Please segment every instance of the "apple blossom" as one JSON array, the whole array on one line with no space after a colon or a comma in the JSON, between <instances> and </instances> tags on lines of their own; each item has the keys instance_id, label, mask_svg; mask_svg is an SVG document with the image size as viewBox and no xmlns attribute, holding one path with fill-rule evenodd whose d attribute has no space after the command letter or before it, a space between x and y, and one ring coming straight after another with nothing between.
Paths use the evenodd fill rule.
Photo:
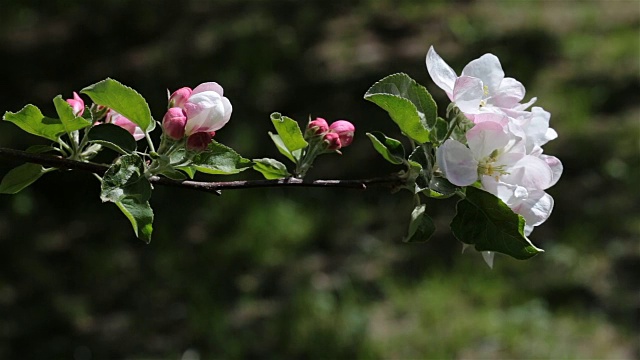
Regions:
<instances>
[{"instance_id":1,"label":"apple blossom","mask_svg":"<svg viewBox=\"0 0 640 360\"><path fill-rule=\"evenodd\" d=\"M119 126L123 128L133 135L134 139L137 141L145 137L145 133L139 126L132 122L127 118L122 115L111 109L107 112L106 119L105 123L111 123Z\"/></svg>"},{"instance_id":2,"label":"apple blossom","mask_svg":"<svg viewBox=\"0 0 640 360\"><path fill-rule=\"evenodd\" d=\"M75 92L73 92L73 98L71 99L66 99L66 102L72 107L74 115L77 116L82 116L85 107L83 99Z\"/></svg>"},{"instance_id":3,"label":"apple blossom","mask_svg":"<svg viewBox=\"0 0 640 360\"><path fill-rule=\"evenodd\" d=\"M354 136L355 128L353 124L345 120L339 120L334 122L329 126L329 130L339 135L341 147L345 147L351 144L353 140Z\"/></svg>"},{"instance_id":4,"label":"apple blossom","mask_svg":"<svg viewBox=\"0 0 640 360\"><path fill-rule=\"evenodd\" d=\"M512 78L506 77L498 58L492 54L486 54L466 65L460 76L438 55L432 46L427 53L426 60L427 69L432 79L460 109L466 115L472 120L475 114L482 112L488 108L524 110L536 101L536 98L531 99L528 103L520 104L525 95L525 88L520 82Z\"/></svg>"},{"instance_id":5,"label":"apple blossom","mask_svg":"<svg viewBox=\"0 0 640 360\"><path fill-rule=\"evenodd\" d=\"M164 117L163 116L162 126L164 130L164 134L170 138L174 140L179 140L183 138L185 134L185 127L187 119L186 115L183 109L179 107L173 107L168 109Z\"/></svg>"},{"instance_id":6,"label":"apple blossom","mask_svg":"<svg viewBox=\"0 0 640 360\"><path fill-rule=\"evenodd\" d=\"M207 132L219 130L229 121L232 111L232 107L230 102L227 98L223 96L223 88L218 84L214 82L208 82L199 85L191 91L189 88L182 88L173 93L170 98L170 106L173 102L173 107L180 107L185 111L186 117L185 133L187 136L201 132Z\"/></svg>"}]
</instances>

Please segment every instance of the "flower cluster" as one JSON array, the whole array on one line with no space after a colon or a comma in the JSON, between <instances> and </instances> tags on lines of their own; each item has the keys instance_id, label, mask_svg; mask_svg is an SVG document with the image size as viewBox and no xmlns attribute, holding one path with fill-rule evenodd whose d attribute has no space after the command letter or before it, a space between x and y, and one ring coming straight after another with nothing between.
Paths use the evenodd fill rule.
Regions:
<instances>
[{"instance_id":1,"label":"flower cluster","mask_svg":"<svg viewBox=\"0 0 640 360\"><path fill-rule=\"evenodd\" d=\"M460 76L430 47L426 59L427 69L432 79L448 96L455 105L474 125L465 135L466 143L448 138L436 151L437 164L447 179L454 185L467 186L477 183L481 184L482 188L498 197L516 213L522 215L526 222L525 234L529 235L534 227L544 222L549 216L553 207L553 198L544 191L558 182L563 170L561 162L555 157L543 154L542 146L557 137L557 133L549 127L550 113L539 107L528 108L535 102L536 98L522 104L526 90L519 81L505 76L498 58L491 54L486 54L466 65Z\"/></svg>"},{"instance_id":2,"label":"flower cluster","mask_svg":"<svg viewBox=\"0 0 640 360\"><path fill-rule=\"evenodd\" d=\"M355 128L353 124L345 120L338 120L329 125L325 119L321 118L317 118L314 120L309 122L306 137L308 138L319 137L322 141L327 151L336 151L351 144L354 138Z\"/></svg>"},{"instance_id":3,"label":"flower cluster","mask_svg":"<svg viewBox=\"0 0 640 360\"><path fill-rule=\"evenodd\" d=\"M230 119L232 111L231 103L223 94L223 88L215 82L205 82L193 89L186 87L176 90L169 98L169 108L163 118L162 124L165 136L173 140L182 140L186 135L187 139L186 145L188 149L196 151L203 151L211 141L216 131L223 127Z\"/></svg>"}]
</instances>

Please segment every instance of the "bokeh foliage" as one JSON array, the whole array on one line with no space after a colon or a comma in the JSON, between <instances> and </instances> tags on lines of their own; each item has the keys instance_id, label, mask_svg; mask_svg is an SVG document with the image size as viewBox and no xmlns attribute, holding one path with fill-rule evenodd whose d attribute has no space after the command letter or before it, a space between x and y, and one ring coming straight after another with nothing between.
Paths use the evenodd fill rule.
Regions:
<instances>
[{"instance_id":1,"label":"bokeh foliage","mask_svg":"<svg viewBox=\"0 0 640 360\"><path fill-rule=\"evenodd\" d=\"M454 203L448 201L428 203L439 231L428 244L402 244L411 208L411 195L379 191L274 189L225 192L222 197L159 187L151 201L156 212L155 235L150 246L135 239L125 218L113 207L100 205L98 183L87 173L54 172L17 196L0 196L0 358L241 358L442 358L495 357L638 358L639 288L634 276L640 271L639 119L640 10L635 1L546 2L490 1L427 2L419 1L182 1L5 1L0 15L2 111L17 111L29 102L53 114L52 97L70 94L108 76L132 86L146 97L157 120L166 105L166 90L212 81L221 83L234 106L232 120L215 138L248 157L281 157L269 142L270 113L277 110L304 122L310 115L351 120L357 127L356 141L340 157L320 159L309 177L354 178L383 175L396 170L378 157L363 133L378 130L397 138L397 129L381 110L361 98L377 79L402 71L427 86L443 110L446 96L430 82L423 59L430 44L456 69L488 51L498 55L508 76L521 80L540 105L552 113L551 123L561 136L545 148L562 160L566 169L559 183L548 192L557 200L553 215L530 238L547 252L525 262L497 256L495 269L490 271L473 251L460 255L461 246L448 231ZM23 149L40 141L7 123L0 124L0 146ZM18 164L1 160L1 174Z\"/></svg>"}]
</instances>

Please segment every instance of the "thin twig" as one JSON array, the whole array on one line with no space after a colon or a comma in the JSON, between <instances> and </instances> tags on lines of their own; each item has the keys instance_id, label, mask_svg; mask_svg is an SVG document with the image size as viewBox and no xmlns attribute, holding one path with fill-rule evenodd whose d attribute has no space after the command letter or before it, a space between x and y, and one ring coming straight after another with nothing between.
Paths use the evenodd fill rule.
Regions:
<instances>
[{"instance_id":1,"label":"thin twig","mask_svg":"<svg viewBox=\"0 0 640 360\"><path fill-rule=\"evenodd\" d=\"M157 176L152 176L148 180L154 184L192 189L212 193L220 194L220 190L277 187L326 187L360 189L364 190L370 187L379 187L394 188L402 185L402 179L395 176L365 179L347 180L321 180L307 181L296 178L288 178L272 180L253 180L218 182L207 182L187 180L174 180ZM58 156L33 153L0 147L0 156L7 158L29 162L51 167L91 172L96 174L103 175L109 167L109 165L71 160Z\"/></svg>"}]
</instances>

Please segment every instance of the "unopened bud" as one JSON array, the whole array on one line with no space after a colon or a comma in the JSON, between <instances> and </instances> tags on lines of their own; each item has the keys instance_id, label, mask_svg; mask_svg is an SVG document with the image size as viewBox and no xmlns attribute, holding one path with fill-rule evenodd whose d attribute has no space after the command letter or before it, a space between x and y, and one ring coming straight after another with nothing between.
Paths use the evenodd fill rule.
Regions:
<instances>
[{"instance_id":1,"label":"unopened bud","mask_svg":"<svg viewBox=\"0 0 640 360\"><path fill-rule=\"evenodd\" d=\"M339 135L337 133L333 132L327 132L323 137L323 142L325 145L327 150L333 151L336 150L340 149L342 146Z\"/></svg>"},{"instance_id":2,"label":"unopened bud","mask_svg":"<svg viewBox=\"0 0 640 360\"><path fill-rule=\"evenodd\" d=\"M186 148L189 150L199 152L206 150L216 132L199 132L189 136L187 139Z\"/></svg>"},{"instance_id":3,"label":"unopened bud","mask_svg":"<svg viewBox=\"0 0 640 360\"><path fill-rule=\"evenodd\" d=\"M340 141L342 147L346 147L352 143L354 137L355 129L354 125L348 121L344 120L338 120L331 124L330 128L329 126L330 131L339 135Z\"/></svg>"},{"instance_id":4,"label":"unopened bud","mask_svg":"<svg viewBox=\"0 0 640 360\"><path fill-rule=\"evenodd\" d=\"M79 95L75 92L73 92L73 99L66 99L66 102L72 107L74 115L77 116L82 116L82 115L84 111L85 107L83 99L79 97Z\"/></svg>"},{"instance_id":5,"label":"unopened bud","mask_svg":"<svg viewBox=\"0 0 640 360\"><path fill-rule=\"evenodd\" d=\"M169 99L170 107L178 107L183 108L188 99L191 95L192 93L192 89L188 87L184 87L177 90L172 94L171 95Z\"/></svg>"},{"instance_id":6,"label":"unopened bud","mask_svg":"<svg viewBox=\"0 0 640 360\"><path fill-rule=\"evenodd\" d=\"M309 122L307 129L308 129L307 134L308 136L321 135L325 133L329 130L329 128L328 124L325 119L321 118L317 118L314 120Z\"/></svg>"},{"instance_id":7,"label":"unopened bud","mask_svg":"<svg viewBox=\"0 0 640 360\"><path fill-rule=\"evenodd\" d=\"M164 134L168 137L174 140L179 140L183 138L185 133L185 127L187 119L185 112L179 107L173 107L168 110L163 118L162 125L164 130Z\"/></svg>"}]
</instances>

